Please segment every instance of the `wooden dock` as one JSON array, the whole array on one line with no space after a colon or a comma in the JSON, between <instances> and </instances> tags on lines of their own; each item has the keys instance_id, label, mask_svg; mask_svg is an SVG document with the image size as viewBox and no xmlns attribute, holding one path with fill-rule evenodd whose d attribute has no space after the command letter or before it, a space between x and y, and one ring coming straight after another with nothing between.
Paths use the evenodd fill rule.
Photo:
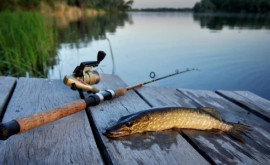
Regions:
<instances>
[{"instance_id":1,"label":"wooden dock","mask_svg":"<svg viewBox=\"0 0 270 165\"><path fill-rule=\"evenodd\" d=\"M262 98L252 93L245 91L210 91L200 90L178 89L159 87L144 87L137 90L127 92L125 96L118 98L114 100L105 102L95 107L91 107L83 111L19 135L12 136L7 141L0 141L0 164L91 164L155 164L163 164L167 165L182 164L192 165L201 164L270 164L270 101ZM217 135L207 133L202 131L186 130L182 131L170 130L158 132L152 132L137 134L116 139L109 139L102 135L104 129L116 122L121 116L147 109L151 107L160 107L162 106L180 106L193 108L203 106L213 107L220 113L225 121L243 123L252 127L252 131L244 136L246 144L242 144L235 141L230 138L225 134ZM53 80L33 78L22 78L0 77L0 111L2 122L5 122L68 103L75 100L80 99L78 92L71 90L63 84L61 80ZM120 78L114 75L103 75L101 83L97 85L100 89L115 89L126 85Z\"/></svg>"}]
</instances>

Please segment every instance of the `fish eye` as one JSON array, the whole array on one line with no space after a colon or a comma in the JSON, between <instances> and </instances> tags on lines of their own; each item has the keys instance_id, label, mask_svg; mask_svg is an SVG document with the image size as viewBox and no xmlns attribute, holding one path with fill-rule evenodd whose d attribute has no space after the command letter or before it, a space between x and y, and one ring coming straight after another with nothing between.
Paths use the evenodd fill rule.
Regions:
<instances>
[{"instance_id":1,"label":"fish eye","mask_svg":"<svg viewBox=\"0 0 270 165\"><path fill-rule=\"evenodd\" d=\"M126 123L127 128L128 127L130 127L134 124L131 122L130 122Z\"/></svg>"}]
</instances>

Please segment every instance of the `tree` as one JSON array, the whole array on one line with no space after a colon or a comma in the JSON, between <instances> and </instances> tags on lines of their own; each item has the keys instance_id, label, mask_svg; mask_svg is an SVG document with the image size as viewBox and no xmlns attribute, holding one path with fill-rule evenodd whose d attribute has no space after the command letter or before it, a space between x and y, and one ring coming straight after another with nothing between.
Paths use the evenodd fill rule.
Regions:
<instances>
[{"instance_id":1,"label":"tree","mask_svg":"<svg viewBox=\"0 0 270 165\"><path fill-rule=\"evenodd\" d=\"M239 12L258 13L265 13L270 12L270 0L201 0L201 2L197 2L194 6L193 8L195 12Z\"/></svg>"}]
</instances>

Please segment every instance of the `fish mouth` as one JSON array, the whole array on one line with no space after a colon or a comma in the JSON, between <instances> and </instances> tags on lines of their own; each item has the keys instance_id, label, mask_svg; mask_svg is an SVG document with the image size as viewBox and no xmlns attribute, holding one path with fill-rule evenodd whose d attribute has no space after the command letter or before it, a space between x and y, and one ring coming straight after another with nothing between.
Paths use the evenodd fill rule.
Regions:
<instances>
[{"instance_id":1,"label":"fish mouth","mask_svg":"<svg viewBox=\"0 0 270 165\"><path fill-rule=\"evenodd\" d=\"M104 133L102 134L105 135L107 137L113 138L118 137L125 136L131 134L131 131L129 130L120 129L116 130L106 129Z\"/></svg>"}]
</instances>

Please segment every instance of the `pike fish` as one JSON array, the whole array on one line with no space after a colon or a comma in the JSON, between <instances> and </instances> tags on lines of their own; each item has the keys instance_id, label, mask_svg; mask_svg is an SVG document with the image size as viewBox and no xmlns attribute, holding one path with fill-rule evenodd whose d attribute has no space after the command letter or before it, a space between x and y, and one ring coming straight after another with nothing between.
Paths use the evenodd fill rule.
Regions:
<instances>
[{"instance_id":1,"label":"pike fish","mask_svg":"<svg viewBox=\"0 0 270 165\"><path fill-rule=\"evenodd\" d=\"M179 107L164 107L160 108L153 108L148 110L142 111L126 116L120 118L116 124L111 127L107 128L103 135L113 138L124 136L136 133L151 131L160 131L173 128L188 129L205 130L211 133L220 134L223 132L227 133L229 136L241 142L244 142L241 134L246 132L250 130L249 126L242 124L227 122L223 121L220 115L215 109L207 107L202 107L195 109Z\"/></svg>"}]
</instances>

